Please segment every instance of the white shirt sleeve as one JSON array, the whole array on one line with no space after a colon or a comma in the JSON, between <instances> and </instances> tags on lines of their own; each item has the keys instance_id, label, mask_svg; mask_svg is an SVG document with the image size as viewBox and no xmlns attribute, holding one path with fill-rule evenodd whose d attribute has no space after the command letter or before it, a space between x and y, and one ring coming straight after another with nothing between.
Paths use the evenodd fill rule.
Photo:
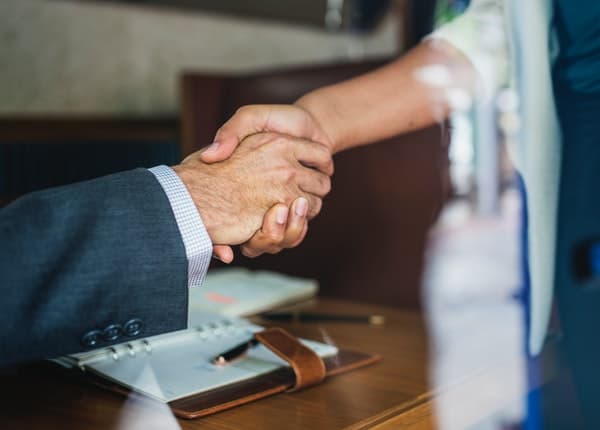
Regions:
<instances>
[{"instance_id":1,"label":"white shirt sleeve","mask_svg":"<svg viewBox=\"0 0 600 430\"><path fill-rule=\"evenodd\" d=\"M211 240L202 221L201 217L186 187L176 173L169 167L161 165L148 170L153 173L167 195L184 245L188 264L188 287L200 286L203 282L209 267L213 249Z\"/></svg>"},{"instance_id":2,"label":"white shirt sleeve","mask_svg":"<svg viewBox=\"0 0 600 430\"><path fill-rule=\"evenodd\" d=\"M509 53L506 18L504 0L472 0L467 10L460 16L433 32L428 38L433 39L441 39L452 45L466 56L475 68L479 76L478 96L487 96L495 94L498 89L508 84L509 69L508 65Z\"/></svg>"}]
</instances>

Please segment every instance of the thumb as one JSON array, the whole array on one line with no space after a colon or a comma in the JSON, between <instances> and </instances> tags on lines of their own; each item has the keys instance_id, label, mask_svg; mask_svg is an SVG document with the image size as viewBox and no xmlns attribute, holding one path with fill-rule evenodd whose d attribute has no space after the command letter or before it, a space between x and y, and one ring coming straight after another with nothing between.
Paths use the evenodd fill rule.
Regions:
<instances>
[{"instance_id":1,"label":"thumb","mask_svg":"<svg viewBox=\"0 0 600 430\"><path fill-rule=\"evenodd\" d=\"M328 147L332 146L330 140L320 126L306 109L297 105L249 105L241 108L220 128L216 135L213 143L200 156L205 163L212 163L222 161L230 157L240 143L248 136L263 132L270 132L284 134L298 138L311 140L323 144Z\"/></svg>"},{"instance_id":2,"label":"thumb","mask_svg":"<svg viewBox=\"0 0 600 430\"><path fill-rule=\"evenodd\" d=\"M240 140L236 137L230 136L228 137L221 137L215 138L215 141L200 153L200 157L203 162L210 164L226 160L231 156L239 144Z\"/></svg>"},{"instance_id":3,"label":"thumb","mask_svg":"<svg viewBox=\"0 0 600 430\"><path fill-rule=\"evenodd\" d=\"M202 161L209 163L214 163L228 159L242 141L249 136L268 129L269 114L271 107L267 105L249 105L238 109L234 115L217 131L214 141L207 149L202 152L201 157Z\"/></svg>"},{"instance_id":4,"label":"thumb","mask_svg":"<svg viewBox=\"0 0 600 430\"><path fill-rule=\"evenodd\" d=\"M215 245L213 248L213 252L214 256L224 263L229 264L233 261L234 257L233 249L229 246L223 245Z\"/></svg>"}]
</instances>

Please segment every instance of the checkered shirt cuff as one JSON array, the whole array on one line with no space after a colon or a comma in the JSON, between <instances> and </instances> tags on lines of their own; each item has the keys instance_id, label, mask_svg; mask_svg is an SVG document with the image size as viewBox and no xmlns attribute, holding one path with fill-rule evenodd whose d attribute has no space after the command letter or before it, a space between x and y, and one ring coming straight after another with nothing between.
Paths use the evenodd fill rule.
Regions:
<instances>
[{"instance_id":1,"label":"checkered shirt cuff","mask_svg":"<svg viewBox=\"0 0 600 430\"><path fill-rule=\"evenodd\" d=\"M203 282L211 260L213 248L211 240L202 221L201 217L186 187L176 173L169 167L162 165L148 169L156 178L165 192L168 198L183 241L188 262L188 287L200 286Z\"/></svg>"}]
</instances>

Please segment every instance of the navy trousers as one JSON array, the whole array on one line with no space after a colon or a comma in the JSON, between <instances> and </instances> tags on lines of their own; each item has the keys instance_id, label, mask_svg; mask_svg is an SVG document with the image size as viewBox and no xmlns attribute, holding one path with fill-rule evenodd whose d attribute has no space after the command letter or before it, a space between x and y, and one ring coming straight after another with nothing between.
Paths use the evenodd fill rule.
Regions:
<instances>
[{"instance_id":1,"label":"navy trousers","mask_svg":"<svg viewBox=\"0 0 600 430\"><path fill-rule=\"evenodd\" d=\"M594 266L594 243L600 244L600 95L580 94L556 90L557 103L563 134L561 175L557 233L557 254L555 268L555 291L564 339L565 352L571 367L586 428L600 429L600 334L600 274Z\"/></svg>"}]
</instances>

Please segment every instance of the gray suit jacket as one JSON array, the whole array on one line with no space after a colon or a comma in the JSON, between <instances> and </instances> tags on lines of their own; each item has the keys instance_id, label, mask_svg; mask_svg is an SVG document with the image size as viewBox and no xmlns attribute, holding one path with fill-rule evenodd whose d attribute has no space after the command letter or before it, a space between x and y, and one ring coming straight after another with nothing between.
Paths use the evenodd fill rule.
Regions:
<instances>
[{"instance_id":1,"label":"gray suit jacket","mask_svg":"<svg viewBox=\"0 0 600 430\"><path fill-rule=\"evenodd\" d=\"M185 328L187 324L187 261L183 243L167 197L155 177L145 169L138 169L81 183L34 193L20 199L0 211L0 336L1 342L0 365L57 356Z\"/></svg>"}]
</instances>

